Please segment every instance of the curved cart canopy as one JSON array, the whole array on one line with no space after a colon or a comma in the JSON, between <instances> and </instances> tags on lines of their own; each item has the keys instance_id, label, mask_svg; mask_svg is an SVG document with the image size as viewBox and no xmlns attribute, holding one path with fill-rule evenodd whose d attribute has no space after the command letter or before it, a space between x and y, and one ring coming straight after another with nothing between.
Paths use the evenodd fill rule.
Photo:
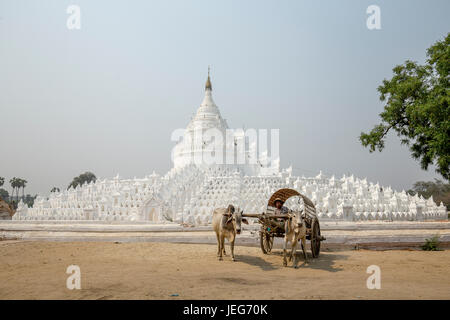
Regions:
<instances>
[{"instance_id":1,"label":"curved cart canopy","mask_svg":"<svg viewBox=\"0 0 450 320\"><path fill-rule=\"evenodd\" d=\"M285 237L285 229L272 223L273 219L289 219L289 214L280 215L278 214L271 214L274 210L274 201L278 198L284 202L295 195L303 199L304 207L302 211L306 224L306 239L310 240L311 244L311 251L314 258L318 257L320 252L320 242L326 239L321 234L319 221L316 212L315 204L307 197L293 189L283 188L273 193L268 202L267 211L266 213L258 214L243 214L243 216L254 217L259 219L259 223L261 223L260 242L261 249L264 254L270 253L272 249L274 237Z\"/></svg>"},{"instance_id":2,"label":"curved cart canopy","mask_svg":"<svg viewBox=\"0 0 450 320\"><path fill-rule=\"evenodd\" d=\"M271 197L268 202L268 207L275 207L274 203L275 199L279 198L284 202L288 200L290 198L294 196L298 196L302 198L306 206L314 212L315 212L315 207L312 201L307 197L303 195L297 191L293 189L285 188L281 189L280 189L274 193Z\"/></svg>"}]
</instances>

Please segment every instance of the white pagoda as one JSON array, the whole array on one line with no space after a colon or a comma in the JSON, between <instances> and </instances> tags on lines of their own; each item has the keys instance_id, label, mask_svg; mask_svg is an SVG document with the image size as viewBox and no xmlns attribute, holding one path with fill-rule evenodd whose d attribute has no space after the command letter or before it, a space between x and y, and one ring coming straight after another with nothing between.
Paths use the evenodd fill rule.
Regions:
<instances>
[{"instance_id":1,"label":"white pagoda","mask_svg":"<svg viewBox=\"0 0 450 320\"><path fill-rule=\"evenodd\" d=\"M76 220L166 222L187 223L193 225L205 225L210 223L213 209L233 203L248 213L259 213L263 211L271 194L281 188L294 188L311 199L315 203L320 220L341 220L354 221L377 220L430 220L447 219L447 212L444 205L437 206L432 198L426 199L408 194L404 191L399 192L350 175L339 178L326 176L321 172L315 177L294 176L291 168L279 170L279 158L270 159L267 165L261 165L259 161L251 161L254 154L251 149L256 147L248 142L244 133L237 132L231 140L225 140L222 145L223 154L232 153L234 161L240 157L246 160L242 163L220 164L193 160L203 158L211 142L187 143L194 141L198 132L204 133L212 129L226 136L228 127L212 97L212 85L208 71L204 98L196 113L187 126L182 138L175 146L172 154L174 167L163 176L153 173L142 178L122 179L118 175L111 179L103 179L58 193L51 193L49 197L38 196L32 209L21 203L12 220ZM287 206L293 208L298 204L294 201L288 200Z\"/></svg>"}]
</instances>

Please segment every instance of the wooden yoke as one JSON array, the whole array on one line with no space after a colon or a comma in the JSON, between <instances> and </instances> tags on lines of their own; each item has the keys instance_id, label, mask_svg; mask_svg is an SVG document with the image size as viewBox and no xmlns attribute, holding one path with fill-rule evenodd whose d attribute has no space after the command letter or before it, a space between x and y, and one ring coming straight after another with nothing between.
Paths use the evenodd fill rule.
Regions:
<instances>
[{"instance_id":1,"label":"wooden yoke","mask_svg":"<svg viewBox=\"0 0 450 320\"><path fill-rule=\"evenodd\" d=\"M264 213L260 214L244 214L241 216L245 217L254 218L275 218L288 219L290 216L287 214L277 215L271 214L267 214Z\"/></svg>"}]
</instances>

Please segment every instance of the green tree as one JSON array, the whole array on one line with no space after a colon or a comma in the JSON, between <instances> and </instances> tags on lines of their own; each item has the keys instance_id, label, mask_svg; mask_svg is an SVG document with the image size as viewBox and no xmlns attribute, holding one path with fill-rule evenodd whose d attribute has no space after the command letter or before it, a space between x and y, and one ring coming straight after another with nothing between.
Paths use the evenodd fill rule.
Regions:
<instances>
[{"instance_id":1,"label":"green tree","mask_svg":"<svg viewBox=\"0 0 450 320\"><path fill-rule=\"evenodd\" d=\"M9 181L12 188L12 192L11 197L12 199L14 196L15 191L17 191L16 198L17 200L18 198L19 183L19 179L15 177L14 177L9 180L11 181Z\"/></svg>"},{"instance_id":2,"label":"green tree","mask_svg":"<svg viewBox=\"0 0 450 320\"><path fill-rule=\"evenodd\" d=\"M27 194L24 198L23 200L25 204L29 207L32 207L34 204L34 202L37 197L37 195L32 196L29 194Z\"/></svg>"},{"instance_id":3,"label":"green tree","mask_svg":"<svg viewBox=\"0 0 450 320\"><path fill-rule=\"evenodd\" d=\"M24 190L28 182L27 180L23 179L19 179L19 187L22 188L22 199L24 199L25 195Z\"/></svg>"},{"instance_id":4,"label":"green tree","mask_svg":"<svg viewBox=\"0 0 450 320\"><path fill-rule=\"evenodd\" d=\"M368 147L371 153L376 150L383 151L386 134L393 129L401 139L401 143L409 146L413 158L419 160L422 169L427 170L429 165L435 164L437 172L447 180L450 180L450 109L449 105L450 37L450 32L443 40L437 42L428 49L426 64L422 65L408 60L402 65L396 66L393 70L394 74L391 80L384 80L378 88L381 101L386 101L384 111L380 113L381 123L377 125L368 133L362 132L359 138L363 146Z\"/></svg>"},{"instance_id":5,"label":"green tree","mask_svg":"<svg viewBox=\"0 0 450 320\"><path fill-rule=\"evenodd\" d=\"M9 195L8 191L2 188L0 188L0 198L1 198L6 201L8 201ZM4 177L0 177L0 187L2 187L4 185L5 179Z\"/></svg>"},{"instance_id":6,"label":"green tree","mask_svg":"<svg viewBox=\"0 0 450 320\"><path fill-rule=\"evenodd\" d=\"M95 182L97 178L96 177L93 173L89 172L85 172L74 178L73 179L71 183L69 185L67 189L74 188L78 187L76 186L81 186L85 183Z\"/></svg>"},{"instance_id":7,"label":"green tree","mask_svg":"<svg viewBox=\"0 0 450 320\"><path fill-rule=\"evenodd\" d=\"M2 188L0 188L0 196L3 200L8 201L9 199L9 195L8 191ZM4 177L0 177L0 187L2 187L4 185L5 179Z\"/></svg>"},{"instance_id":8,"label":"green tree","mask_svg":"<svg viewBox=\"0 0 450 320\"><path fill-rule=\"evenodd\" d=\"M11 198L14 197L15 183L14 179L16 178L13 178L9 180L9 182L11 186L12 190L11 194Z\"/></svg>"},{"instance_id":9,"label":"green tree","mask_svg":"<svg viewBox=\"0 0 450 320\"><path fill-rule=\"evenodd\" d=\"M15 177L12 177L9 182L12 188L12 192L10 198L9 196L10 201L13 201L14 195L15 193L16 197L16 203L20 202L19 201L19 193L21 188L22 190L22 200L25 196L24 189L25 189L27 182L28 184L27 180Z\"/></svg>"},{"instance_id":10,"label":"green tree","mask_svg":"<svg viewBox=\"0 0 450 320\"><path fill-rule=\"evenodd\" d=\"M2 188L0 188L0 196L3 200L8 201L9 201L9 195L8 191Z\"/></svg>"},{"instance_id":11,"label":"green tree","mask_svg":"<svg viewBox=\"0 0 450 320\"><path fill-rule=\"evenodd\" d=\"M53 187L50 192L52 193L56 192L60 192L60 188L57 187Z\"/></svg>"},{"instance_id":12,"label":"green tree","mask_svg":"<svg viewBox=\"0 0 450 320\"><path fill-rule=\"evenodd\" d=\"M419 181L413 184L413 188L407 191L409 194L414 195L416 194L425 198L432 196L434 200L438 205L442 202L447 208L447 210L450 210L450 184L449 184L437 179L434 181Z\"/></svg>"}]
</instances>

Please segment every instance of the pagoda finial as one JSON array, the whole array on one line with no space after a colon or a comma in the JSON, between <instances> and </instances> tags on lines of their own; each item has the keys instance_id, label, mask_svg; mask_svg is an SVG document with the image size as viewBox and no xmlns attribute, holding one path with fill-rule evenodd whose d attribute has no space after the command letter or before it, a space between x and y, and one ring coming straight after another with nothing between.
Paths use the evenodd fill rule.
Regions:
<instances>
[{"instance_id":1,"label":"pagoda finial","mask_svg":"<svg viewBox=\"0 0 450 320\"><path fill-rule=\"evenodd\" d=\"M208 66L208 76L205 86L205 90L211 90L212 92L212 86L210 78L210 66Z\"/></svg>"}]
</instances>

